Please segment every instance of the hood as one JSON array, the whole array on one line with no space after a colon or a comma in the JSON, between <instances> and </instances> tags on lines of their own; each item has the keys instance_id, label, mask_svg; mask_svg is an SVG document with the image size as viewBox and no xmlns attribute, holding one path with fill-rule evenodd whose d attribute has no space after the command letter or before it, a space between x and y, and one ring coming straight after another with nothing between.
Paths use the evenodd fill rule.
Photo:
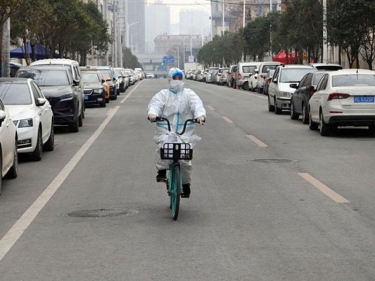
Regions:
<instances>
[{"instance_id":1,"label":"hood","mask_svg":"<svg viewBox=\"0 0 375 281\"><path fill-rule=\"evenodd\" d=\"M278 87L280 91L294 93L296 89L295 88L291 88L290 86L291 84L295 84L297 83L298 85L298 82L288 83L280 83L279 81L278 86Z\"/></svg>"},{"instance_id":2,"label":"hood","mask_svg":"<svg viewBox=\"0 0 375 281\"><path fill-rule=\"evenodd\" d=\"M71 86L69 85L65 85L67 86L39 86L46 98L53 97L57 97L62 96L68 94L72 94L73 92L73 90Z\"/></svg>"},{"instance_id":3,"label":"hood","mask_svg":"<svg viewBox=\"0 0 375 281\"><path fill-rule=\"evenodd\" d=\"M34 114L35 114L34 105L7 105L8 110L13 120L18 120L30 118L33 118Z\"/></svg>"},{"instance_id":4,"label":"hood","mask_svg":"<svg viewBox=\"0 0 375 281\"><path fill-rule=\"evenodd\" d=\"M103 88L102 84L97 82L85 82L84 84L83 82L84 88L85 89L94 89Z\"/></svg>"}]
</instances>

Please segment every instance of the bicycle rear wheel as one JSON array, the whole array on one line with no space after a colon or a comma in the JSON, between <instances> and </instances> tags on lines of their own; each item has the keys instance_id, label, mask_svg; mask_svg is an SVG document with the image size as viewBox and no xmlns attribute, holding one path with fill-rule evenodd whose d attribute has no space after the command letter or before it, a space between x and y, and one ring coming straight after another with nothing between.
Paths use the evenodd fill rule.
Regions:
<instances>
[{"instance_id":1,"label":"bicycle rear wheel","mask_svg":"<svg viewBox=\"0 0 375 281\"><path fill-rule=\"evenodd\" d=\"M180 174L180 166L178 165L173 165L172 169L170 169L170 186L169 184L170 192L170 207L172 212L172 216L174 220L177 220L179 212L180 201L181 189L181 183L182 185Z\"/></svg>"}]
</instances>

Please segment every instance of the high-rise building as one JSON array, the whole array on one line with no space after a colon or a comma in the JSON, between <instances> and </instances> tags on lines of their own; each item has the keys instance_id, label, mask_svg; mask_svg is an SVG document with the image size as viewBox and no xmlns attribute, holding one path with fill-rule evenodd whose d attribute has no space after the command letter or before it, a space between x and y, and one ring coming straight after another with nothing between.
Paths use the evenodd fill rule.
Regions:
<instances>
[{"instance_id":1,"label":"high-rise building","mask_svg":"<svg viewBox=\"0 0 375 281\"><path fill-rule=\"evenodd\" d=\"M154 42L155 38L159 35L166 34L170 34L170 8L163 4L163 0L156 0L155 3L145 6L145 27L146 25L145 32L145 52L150 53L154 52L155 48L155 44Z\"/></svg>"},{"instance_id":2,"label":"high-rise building","mask_svg":"<svg viewBox=\"0 0 375 281\"><path fill-rule=\"evenodd\" d=\"M179 19L180 19L179 24L179 34L185 34L200 35L203 37L202 38L210 35L210 21L209 17L210 17L209 13L204 11L194 10L188 11L190 10L183 10L180 12Z\"/></svg>"},{"instance_id":3,"label":"high-rise building","mask_svg":"<svg viewBox=\"0 0 375 281\"><path fill-rule=\"evenodd\" d=\"M145 1L133 0L118 0L124 3L124 11L125 31L126 36L125 45L130 48L133 54L144 53L145 49L145 5L146 7ZM127 30L129 34L126 34Z\"/></svg>"}]
</instances>

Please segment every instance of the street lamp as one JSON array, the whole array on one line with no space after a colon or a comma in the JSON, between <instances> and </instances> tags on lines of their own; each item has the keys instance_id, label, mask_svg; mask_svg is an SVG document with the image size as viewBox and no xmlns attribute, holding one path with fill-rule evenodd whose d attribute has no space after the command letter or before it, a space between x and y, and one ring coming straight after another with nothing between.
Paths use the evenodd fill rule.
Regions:
<instances>
[{"instance_id":1,"label":"street lamp","mask_svg":"<svg viewBox=\"0 0 375 281\"><path fill-rule=\"evenodd\" d=\"M140 22L136 22L129 24L127 21L126 23L126 45L129 49L130 48L130 44L129 46L130 40L129 41L130 37L130 33L129 35L130 29L130 27L134 26L134 25L139 23Z\"/></svg>"}]
</instances>

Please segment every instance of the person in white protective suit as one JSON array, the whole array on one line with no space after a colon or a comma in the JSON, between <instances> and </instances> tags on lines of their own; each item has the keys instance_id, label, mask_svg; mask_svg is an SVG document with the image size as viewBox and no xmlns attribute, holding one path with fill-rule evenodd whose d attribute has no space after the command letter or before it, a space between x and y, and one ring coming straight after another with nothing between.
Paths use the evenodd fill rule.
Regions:
<instances>
[{"instance_id":1,"label":"person in white protective suit","mask_svg":"<svg viewBox=\"0 0 375 281\"><path fill-rule=\"evenodd\" d=\"M184 73L179 68L171 68L168 75L169 88L162 90L153 96L148 106L148 119L152 122L156 121L156 117L163 117L170 121L172 132L181 132L183 128L184 124L187 119L197 119L198 123L204 124L206 117L206 112L203 103L197 94L192 90L188 88L184 88ZM182 197L186 198L190 197L190 190L192 166L191 161L185 160L180 160L183 182L183 192ZM166 170L168 167L168 160L160 160L159 148L155 153L155 165L158 171L156 179L159 182L164 182L166 179ZM168 131L167 123L164 121L156 122L156 130L154 139L158 146L161 147ZM195 123L187 124L186 130L183 136L192 138L198 136L194 135Z\"/></svg>"}]
</instances>

